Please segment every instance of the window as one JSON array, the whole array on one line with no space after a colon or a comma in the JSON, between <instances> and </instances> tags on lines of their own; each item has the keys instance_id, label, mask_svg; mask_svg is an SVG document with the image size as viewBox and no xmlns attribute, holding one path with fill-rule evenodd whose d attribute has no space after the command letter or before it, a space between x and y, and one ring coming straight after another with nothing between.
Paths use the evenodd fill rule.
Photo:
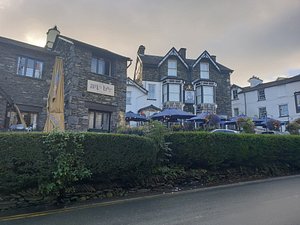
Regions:
<instances>
[{"instance_id":1,"label":"window","mask_svg":"<svg viewBox=\"0 0 300 225\"><path fill-rule=\"evenodd\" d=\"M148 84L148 99L156 99L156 92L155 94L156 85L154 84Z\"/></svg>"},{"instance_id":2,"label":"window","mask_svg":"<svg viewBox=\"0 0 300 225\"><path fill-rule=\"evenodd\" d=\"M282 105L279 105L279 116L282 117L287 117L289 115L288 110L288 105L286 104Z\"/></svg>"},{"instance_id":3,"label":"window","mask_svg":"<svg viewBox=\"0 0 300 225\"><path fill-rule=\"evenodd\" d=\"M233 91L233 100L238 100L238 91L239 90L235 89Z\"/></svg>"},{"instance_id":4,"label":"window","mask_svg":"<svg viewBox=\"0 0 300 225\"><path fill-rule=\"evenodd\" d=\"M37 126L37 115L39 114L32 112L21 112L21 116L23 116L25 122L27 127L32 127L33 130L36 130ZM6 113L9 121L9 128L12 125L22 124L19 117L15 111L10 111Z\"/></svg>"},{"instance_id":5,"label":"window","mask_svg":"<svg viewBox=\"0 0 300 225\"><path fill-rule=\"evenodd\" d=\"M262 119L260 118L265 118L267 115L266 107L263 107L259 108L259 118Z\"/></svg>"},{"instance_id":6,"label":"window","mask_svg":"<svg viewBox=\"0 0 300 225\"><path fill-rule=\"evenodd\" d=\"M200 78L203 79L209 79L209 63L200 63Z\"/></svg>"},{"instance_id":7,"label":"window","mask_svg":"<svg viewBox=\"0 0 300 225\"><path fill-rule=\"evenodd\" d=\"M296 113L300 113L300 92L296 92L294 93L295 99L295 101Z\"/></svg>"},{"instance_id":8,"label":"window","mask_svg":"<svg viewBox=\"0 0 300 225\"><path fill-rule=\"evenodd\" d=\"M43 67L43 62L37 60L24 57L18 57L18 62L17 73L18 75L30 77L37 78L41 79Z\"/></svg>"},{"instance_id":9,"label":"window","mask_svg":"<svg viewBox=\"0 0 300 225\"><path fill-rule=\"evenodd\" d=\"M212 86L198 86L196 89L196 100L197 104L207 103L214 104L214 87Z\"/></svg>"},{"instance_id":10,"label":"window","mask_svg":"<svg viewBox=\"0 0 300 225\"><path fill-rule=\"evenodd\" d=\"M132 103L131 102L132 92L131 91L127 91L126 94L126 105L131 105Z\"/></svg>"},{"instance_id":11,"label":"window","mask_svg":"<svg viewBox=\"0 0 300 225\"><path fill-rule=\"evenodd\" d=\"M239 108L234 108L234 116L239 116Z\"/></svg>"},{"instance_id":12,"label":"window","mask_svg":"<svg viewBox=\"0 0 300 225\"><path fill-rule=\"evenodd\" d=\"M177 76L177 61L175 60L168 60L168 76Z\"/></svg>"},{"instance_id":13,"label":"window","mask_svg":"<svg viewBox=\"0 0 300 225\"><path fill-rule=\"evenodd\" d=\"M105 75L110 75L110 63L109 61L105 61L105 60L101 58L97 58L93 57L92 59L91 68L91 72L98 74Z\"/></svg>"},{"instance_id":14,"label":"window","mask_svg":"<svg viewBox=\"0 0 300 225\"><path fill-rule=\"evenodd\" d=\"M263 88L262 90L258 90L258 101L261 101L266 100L265 96L265 92Z\"/></svg>"},{"instance_id":15,"label":"window","mask_svg":"<svg viewBox=\"0 0 300 225\"><path fill-rule=\"evenodd\" d=\"M110 130L110 120L111 114L107 112L93 111L89 111L88 120L88 128L91 129L95 129L103 131L105 131L109 132Z\"/></svg>"},{"instance_id":16,"label":"window","mask_svg":"<svg viewBox=\"0 0 300 225\"><path fill-rule=\"evenodd\" d=\"M170 84L168 83L163 85L163 102L171 101L176 102L180 102L181 100L181 85L179 84Z\"/></svg>"}]
</instances>

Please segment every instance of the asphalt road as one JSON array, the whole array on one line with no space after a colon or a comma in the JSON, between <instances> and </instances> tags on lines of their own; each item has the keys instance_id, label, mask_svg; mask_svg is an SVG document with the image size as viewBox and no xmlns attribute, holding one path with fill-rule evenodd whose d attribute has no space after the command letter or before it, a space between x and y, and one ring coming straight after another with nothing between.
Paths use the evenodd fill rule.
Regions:
<instances>
[{"instance_id":1,"label":"asphalt road","mask_svg":"<svg viewBox=\"0 0 300 225\"><path fill-rule=\"evenodd\" d=\"M105 225L200 225L300 225L300 176L290 177L231 185L184 192L179 192L157 196L139 198L128 200L123 200L111 202L88 204L76 207L30 214L18 215L11 217L0 217L0 224L13 225Z\"/></svg>"}]
</instances>

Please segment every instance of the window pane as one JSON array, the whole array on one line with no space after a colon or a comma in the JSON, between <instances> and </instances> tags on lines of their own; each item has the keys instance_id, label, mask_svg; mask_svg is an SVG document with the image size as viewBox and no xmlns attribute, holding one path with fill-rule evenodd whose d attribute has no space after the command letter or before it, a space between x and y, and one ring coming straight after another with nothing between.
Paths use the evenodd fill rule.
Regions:
<instances>
[{"instance_id":1,"label":"window pane","mask_svg":"<svg viewBox=\"0 0 300 225\"><path fill-rule=\"evenodd\" d=\"M175 60L168 60L168 76L177 76L177 61Z\"/></svg>"},{"instance_id":2,"label":"window pane","mask_svg":"<svg viewBox=\"0 0 300 225\"><path fill-rule=\"evenodd\" d=\"M96 116L95 123L95 129L102 129L102 114L98 112L96 112L95 115Z\"/></svg>"},{"instance_id":3,"label":"window pane","mask_svg":"<svg viewBox=\"0 0 300 225\"><path fill-rule=\"evenodd\" d=\"M205 79L209 79L209 63L200 63L200 78Z\"/></svg>"},{"instance_id":4,"label":"window pane","mask_svg":"<svg viewBox=\"0 0 300 225\"><path fill-rule=\"evenodd\" d=\"M163 102L167 102L168 101L167 98L167 85L163 85Z\"/></svg>"},{"instance_id":5,"label":"window pane","mask_svg":"<svg viewBox=\"0 0 300 225\"><path fill-rule=\"evenodd\" d=\"M196 88L196 104L201 104L202 102L202 101L201 86L200 86Z\"/></svg>"},{"instance_id":6,"label":"window pane","mask_svg":"<svg viewBox=\"0 0 300 225\"><path fill-rule=\"evenodd\" d=\"M34 73L34 60L30 59L27 59L27 65L26 72L26 76L33 77Z\"/></svg>"},{"instance_id":7,"label":"window pane","mask_svg":"<svg viewBox=\"0 0 300 225\"><path fill-rule=\"evenodd\" d=\"M94 128L94 112L89 112L88 119L88 128Z\"/></svg>"},{"instance_id":8,"label":"window pane","mask_svg":"<svg viewBox=\"0 0 300 225\"><path fill-rule=\"evenodd\" d=\"M148 98L151 99L155 99L156 95L155 97L155 84L148 84Z\"/></svg>"},{"instance_id":9,"label":"window pane","mask_svg":"<svg viewBox=\"0 0 300 225\"><path fill-rule=\"evenodd\" d=\"M91 68L91 72L96 73L97 73L97 59L96 58L92 58Z\"/></svg>"},{"instance_id":10,"label":"window pane","mask_svg":"<svg viewBox=\"0 0 300 225\"><path fill-rule=\"evenodd\" d=\"M288 114L288 105L286 104L284 105L279 105L279 116L283 117L284 116L288 116L289 112Z\"/></svg>"},{"instance_id":11,"label":"window pane","mask_svg":"<svg viewBox=\"0 0 300 225\"><path fill-rule=\"evenodd\" d=\"M100 74L105 74L105 63L102 59L98 59L98 69L97 73Z\"/></svg>"},{"instance_id":12,"label":"window pane","mask_svg":"<svg viewBox=\"0 0 300 225\"><path fill-rule=\"evenodd\" d=\"M17 74L20 75L25 75L25 66L26 58L20 57L18 59L18 67Z\"/></svg>"},{"instance_id":13,"label":"window pane","mask_svg":"<svg viewBox=\"0 0 300 225\"><path fill-rule=\"evenodd\" d=\"M41 78L43 66L43 63L38 61L36 61L35 68L35 78Z\"/></svg>"},{"instance_id":14,"label":"window pane","mask_svg":"<svg viewBox=\"0 0 300 225\"><path fill-rule=\"evenodd\" d=\"M127 91L126 96L126 103L127 105L131 105L131 96L132 92L131 91Z\"/></svg>"},{"instance_id":15,"label":"window pane","mask_svg":"<svg viewBox=\"0 0 300 225\"><path fill-rule=\"evenodd\" d=\"M214 103L214 92L213 87L207 86L203 86L203 103Z\"/></svg>"},{"instance_id":16,"label":"window pane","mask_svg":"<svg viewBox=\"0 0 300 225\"><path fill-rule=\"evenodd\" d=\"M169 101L180 101L180 85L173 84L169 84Z\"/></svg>"},{"instance_id":17,"label":"window pane","mask_svg":"<svg viewBox=\"0 0 300 225\"><path fill-rule=\"evenodd\" d=\"M108 113L103 113L103 122L102 129L106 131L109 131L109 124L110 120L109 122L110 116L110 114Z\"/></svg>"}]
</instances>

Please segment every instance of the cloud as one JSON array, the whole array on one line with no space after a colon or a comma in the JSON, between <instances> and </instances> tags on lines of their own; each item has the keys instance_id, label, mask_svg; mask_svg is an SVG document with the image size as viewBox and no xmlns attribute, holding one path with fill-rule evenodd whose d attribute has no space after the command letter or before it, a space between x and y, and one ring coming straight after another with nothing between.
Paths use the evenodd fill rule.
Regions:
<instances>
[{"instance_id":1,"label":"cloud","mask_svg":"<svg viewBox=\"0 0 300 225\"><path fill-rule=\"evenodd\" d=\"M191 58L197 58L204 50L208 50L211 54L215 54L222 64L235 70L232 76L232 82L245 86L249 77L255 74L267 79L277 74L289 73L289 69L299 68L300 36L300 27L298 23L300 19L300 0L294 0L285 1L279 0L231 0L215 1L193 0L180 1L168 0L125 0L114 2L103 0L81 0L65 1L53 0L49 1L33 0L16 0L12 1L6 0L0 0L0 35L27 42L46 38L46 33L49 28L57 24L62 34L127 56L135 60L138 46L143 43L146 47L146 54L164 55L173 46L177 48L187 47L187 56ZM133 72L134 64L129 71L130 76Z\"/></svg>"}]
</instances>

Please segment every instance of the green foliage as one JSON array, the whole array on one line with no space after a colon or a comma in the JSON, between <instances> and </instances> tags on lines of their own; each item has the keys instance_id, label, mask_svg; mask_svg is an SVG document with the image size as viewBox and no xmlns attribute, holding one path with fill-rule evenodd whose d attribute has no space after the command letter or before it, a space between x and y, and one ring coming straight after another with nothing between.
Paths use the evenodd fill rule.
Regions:
<instances>
[{"instance_id":1,"label":"green foliage","mask_svg":"<svg viewBox=\"0 0 300 225\"><path fill-rule=\"evenodd\" d=\"M255 129L254 131L255 126L251 118L246 118L242 117L237 120L237 127L238 125L240 131L240 129L245 133L255 133Z\"/></svg>"},{"instance_id":2,"label":"green foliage","mask_svg":"<svg viewBox=\"0 0 300 225\"><path fill-rule=\"evenodd\" d=\"M158 151L157 158L159 163L163 164L168 162L171 156L172 151L170 147L169 148L170 142L166 142L165 137L169 132L169 131L164 125L157 121L152 121L146 125L144 128L144 132L146 137L151 138L154 142Z\"/></svg>"},{"instance_id":3,"label":"green foliage","mask_svg":"<svg viewBox=\"0 0 300 225\"><path fill-rule=\"evenodd\" d=\"M44 178L46 176L43 172L45 163L47 160L43 153L41 149L42 144L41 133L24 133L18 132L14 133L10 132L8 133L0 133L0 193L13 193L25 189L32 187L37 187L39 180Z\"/></svg>"},{"instance_id":4,"label":"green foliage","mask_svg":"<svg viewBox=\"0 0 300 225\"><path fill-rule=\"evenodd\" d=\"M290 122L287 126L286 128L289 133L292 134L299 135L300 125L299 123L295 122Z\"/></svg>"},{"instance_id":5,"label":"green foliage","mask_svg":"<svg viewBox=\"0 0 300 225\"><path fill-rule=\"evenodd\" d=\"M44 152L47 158L47 165L49 169L49 173L47 179L43 180L40 186L41 192L45 194L53 193L60 197L63 197L67 189L72 191L72 186L77 182L81 180L90 176L91 174L89 170L86 167L83 160L84 156L84 150L83 145L84 135L80 133L70 133L52 132L44 136Z\"/></svg>"},{"instance_id":6,"label":"green foliage","mask_svg":"<svg viewBox=\"0 0 300 225\"><path fill-rule=\"evenodd\" d=\"M173 148L172 163L176 165L181 165L187 168L194 168L217 169L244 166L256 168L267 165L280 163L289 165L294 168L300 168L300 138L296 136L286 135L263 135L245 134L233 135L218 133L190 132L178 132L167 135L167 140L172 143L170 147Z\"/></svg>"},{"instance_id":7,"label":"green foliage","mask_svg":"<svg viewBox=\"0 0 300 225\"><path fill-rule=\"evenodd\" d=\"M141 137L133 135L115 134L85 133L84 147L85 149L85 160L87 167L92 171L92 180L98 182L106 182L119 181L123 183L135 183L147 176L155 165L156 161L157 149L154 142L150 139L145 137Z\"/></svg>"}]
</instances>

